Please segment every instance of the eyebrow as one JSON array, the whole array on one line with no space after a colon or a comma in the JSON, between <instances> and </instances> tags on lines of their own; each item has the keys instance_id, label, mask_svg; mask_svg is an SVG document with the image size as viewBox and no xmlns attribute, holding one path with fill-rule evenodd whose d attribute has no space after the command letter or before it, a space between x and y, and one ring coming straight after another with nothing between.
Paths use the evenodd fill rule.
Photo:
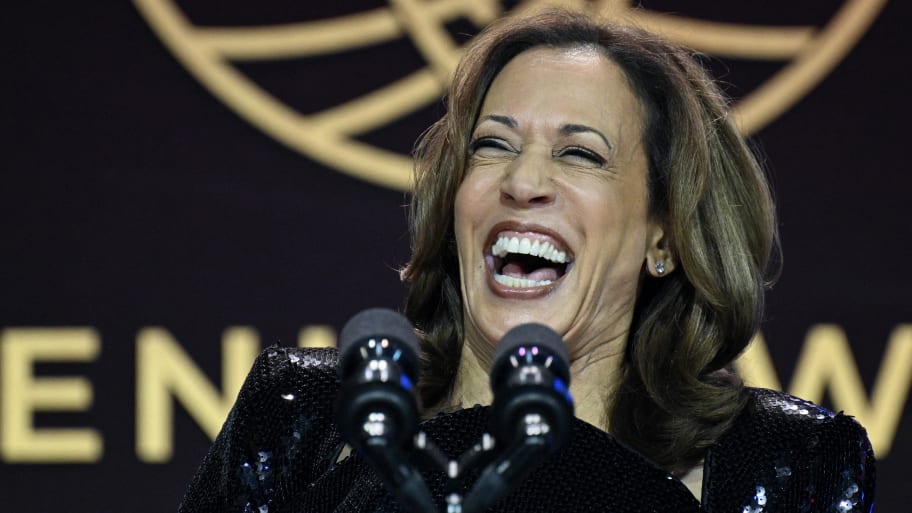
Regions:
<instances>
[{"instance_id":1,"label":"eyebrow","mask_svg":"<svg viewBox=\"0 0 912 513\"><path fill-rule=\"evenodd\" d=\"M489 120L497 122L505 125L511 128L515 129L518 125L516 121L512 118L508 116L499 115L495 115L487 115L483 117L479 120L479 123L483 121Z\"/></svg>"},{"instance_id":2,"label":"eyebrow","mask_svg":"<svg viewBox=\"0 0 912 513\"><path fill-rule=\"evenodd\" d=\"M600 137L608 148L613 150L614 146L606 137L606 136L599 131L589 126L577 124L565 124L560 127L559 132L563 135L567 135L577 133L592 133Z\"/></svg>"},{"instance_id":3,"label":"eyebrow","mask_svg":"<svg viewBox=\"0 0 912 513\"><path fill-rule=\"evenodd\" d=\"M559 133L566 135L577 133L592 133L600 137L605 144L609 149L613 150L614 146L603 133L596 129L585 125L577 124L564 124L559 129ZM489 120L502 124L510 128L515 129L518 127L518 123L511 117L502 115L492 114L481 117L479 123Z\"/></svg>"}]
</instances>

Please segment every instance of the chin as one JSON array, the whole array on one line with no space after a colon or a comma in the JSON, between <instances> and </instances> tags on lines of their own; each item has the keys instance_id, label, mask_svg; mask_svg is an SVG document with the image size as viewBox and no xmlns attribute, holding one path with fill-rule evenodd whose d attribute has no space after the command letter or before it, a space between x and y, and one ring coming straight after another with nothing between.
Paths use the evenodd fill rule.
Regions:
<instances>
[{"instance_id":1,"label":"chin","mask_svg":"<svg viewBox=\"0 0 912 513\"><path fill-rule=\"evenodd\" d=\"M535 301L497 298L494 302L499 304L489 304L478 309L475 314L470 314L476 330L482 338L492 345L496 345L506 332L519 325L529 323L537 323L546 325L559 333L563 333L566 323L562 321L555 305L548 301Z\"/></svg>"}]
</instances>

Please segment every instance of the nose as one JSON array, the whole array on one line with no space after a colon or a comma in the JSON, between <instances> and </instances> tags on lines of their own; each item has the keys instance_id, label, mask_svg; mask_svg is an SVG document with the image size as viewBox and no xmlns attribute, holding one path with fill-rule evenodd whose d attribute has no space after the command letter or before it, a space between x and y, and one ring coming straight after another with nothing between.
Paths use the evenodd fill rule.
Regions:
<instances>
[{"instance_id":1,"label":"nose","mask_svg":"<svg viewBox=\"0 0 912 513\"><path fill-rule=\"evenodd\" d=\"M557 192L552 174L551 163L524 153L512 162L507 168L500 186L501 198L503 202L524 208L547 205L555 201Z\"/></svg>"}]
</instances>

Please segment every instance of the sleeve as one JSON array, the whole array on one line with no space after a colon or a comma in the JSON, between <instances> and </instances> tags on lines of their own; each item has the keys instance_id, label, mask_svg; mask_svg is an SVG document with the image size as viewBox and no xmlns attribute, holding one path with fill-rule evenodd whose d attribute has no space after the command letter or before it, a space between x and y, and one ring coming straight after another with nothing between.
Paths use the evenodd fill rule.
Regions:
<instances>
[{"instance_id":1,"label":"sleeve","mask_svg":"<svg viewBox=\"0 0 912 513\"><path fill-rule=\"evenodd\" d=\"M321 475L332 461L332 455L339 439L333 419L333 406L338 387L337 367L339 353L334 349L304 349L271 347L265 350L256 360L225 423L189 486L179 510L183 513L274 511Z\"/></svg>"},{"instance_id":2,"label":"sleeve","mask_svg":"<svg viewBox=\"0 0 912 513\"><path fill-rule=\"evenodd\" d=\"M812 473L807 490L814 511L827 512L860 512L869 513L873 510L875 495L876 464L872 448L866 432L862 426L850 416L838 413L825 431L811 438L810 443L820 440L810 467Z\"/></svg>"},{"instance_id":3,"label":"sleeve","mask_svg":"<svg viewBox=\"0 0 912 513\"><path fill-rule=\"evenodd\" d=\"M750 388L752 399L733 427L707 454L703 485L704 510L715 513L734 511L748 513L871 513L874 503L875 481L875 460L869 439L863 427L851 417L841 413L835 414L810 402L781 392Z\"/></svg>"}]
</instances>

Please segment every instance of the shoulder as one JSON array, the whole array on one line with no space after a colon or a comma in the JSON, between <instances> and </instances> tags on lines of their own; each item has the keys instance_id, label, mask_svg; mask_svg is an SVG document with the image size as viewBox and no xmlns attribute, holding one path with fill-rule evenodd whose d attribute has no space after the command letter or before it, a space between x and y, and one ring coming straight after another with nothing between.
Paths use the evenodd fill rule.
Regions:
<instances>
[{"instance_id":1,"label":"shoulder","mask_svg":"<svg viewBox=\"0 0 912 513\"><path fill-rule=\"evenodd\" d=\"M339 356L337 348L303 348L274 346L263 350L255 360L251 371L247 378L248 382L252 380L270 380L298 374L305 375L334 374L339 361Z\"/></svg>"},{"instance_id":2,"label":"shoulder","mask_svg":"<svg viewBox=\"0 0 912 513\"><path fill-rule=\"evenodd\" d=\"M751 399L732 427L707 454L705 486L712 500L725 503L725 507L746 511L778 503L776 510L839 511L868 511L873 504L875 463L872 449L864 428L850 416L832 412L815 404L782 392L762 389L747 389Z\"/></svg>"},{"instance_id":3,"label":"shoulder","mask_svg":"<svg viewBox=\"0 0 912 513\"><path fill-rule=\"evenodd\" d=\"M857 436L866 436L864 430L853 418L842 413L835 413L812 402L779 391L756 388L747 388L751 398L739 421L760 428L774 429L782 434L790 434L801 435L810 432L829 434L835 427L841 426L853 432Z\"/></svg>"},{"instance_id":4,"label":"shoulder","mask_svg":"<svg viewBox=\"0 0 912 513\"><path fill-rule=\"evenodd\" d=\"M240 391L223 429L223 434L233 435L234 440L242 443L246 452L259 458L263 448L276 447L291 457L298 457L302 454L314 454L316 444L320 444L328 439L327 434L335 431L334 405L340 382L337 372L338 352L335 348L285 348L276 346L265 349L255 361Z\"/></svg>"},{"instance_id":5,"label":"shoulder","mask_svg":"<svg viewBox=\"0 0 912 513\"><path fill-rule=\"evenodd\" d=\"M187 492L181 507L180 512L242 511L270 508L283 503L301 487L314 480L326 470L340 441L335 428L333 410L340 379L337 375L338 353L334 348L311 349L285 348L274 346L263 351L256 359L219 434L210 449Z\"/></svg>"},{"instance_id":6,"label":"shoulder","mask_svg":"<svg viewBox=\"0 0 912 513\"><path fill-rule=\"evenodd\" d=\"M836 413L805 400L779 391L752 388L747 390L752 397L745 410L736 422L733 432L749 432L768 443L778 439L778 444L815 452L819 450L836 451L853 451L872 452L865 429L852 417L841 412Z\"/></svg>"},{"instance_id":7,"label":"shoulder","mask_svg":"<svg viewBox=\"0 0 912 513\"><path fill-rule=\"evenodd\" d=\"M229 418L246 415L275 415L281 412L297 412L316 409L325 409L333 400L339 385L339 379L337 374L338 352L335 348L290 348L274 346L266 349L257 357L239 393Z\"/></svg>"}]
</instances>

